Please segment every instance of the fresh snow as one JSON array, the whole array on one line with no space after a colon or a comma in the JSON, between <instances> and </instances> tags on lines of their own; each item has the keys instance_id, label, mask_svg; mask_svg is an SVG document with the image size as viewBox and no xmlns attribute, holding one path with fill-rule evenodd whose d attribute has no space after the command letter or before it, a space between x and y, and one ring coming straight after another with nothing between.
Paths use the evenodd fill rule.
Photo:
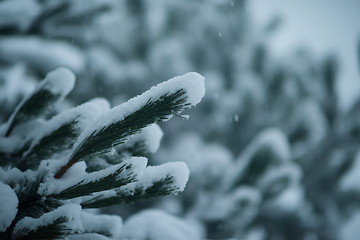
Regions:
<instances>
[{"instance_id":1,"label":"fresh snow","mask_svg":"<svg viewBox=\"0 0 360 240\"><path fill-rule=\"evenodd\" d=\"M177 218L159 210L145 210L133 216L126 221L121 235L121 239L131 239L138 240L142 239L155 240L196 240L200 239L199 234L192 226L185 222Z\"/></svg>"},{"instance_id":2,"label":"fresh snow","mask_svg":"<svg viewBox=\"0 0 360 240\"><path fill-rule=\"evenodd\" d=\"M122 224L122 220L120 216L101 214L93 214L86 212L83 211L81 214L81 218L83 226L84 232L88 232L107 233L106 235L110 235L110 237L114 239L118 239L121 233L123 222Z\"/></svg>"},{"instance_id":3,"label":"fresh snow","mask_svg":"<svg viewBox=\"0 0 360 240\"><path fill-rule=\"evenodd\" d=\"M86 233L84 234L80 234L72 235L67 237L66 240L113 240L109 238L99 234L95 233Z\"/></svg>"},{"instance_id":4,"label":"fresh snow","mask_svg":"<svg viewBox=\"0 0 360 240\"><path fill-rule=\"evenodd\" d=\"M150 153L154 153L159 149L161 140L163 136L163 133L160 127L156 124L153 124L149 126L142 129L139 133L135 135L128 141L120 146L118 147L125 148L131 145L136 142L142 142L146 145L146 150Z\"/></svg>"},{"instance_id":5,"label":"fresh snow","mask_svg":"<svg viewBox=\"0 0 360 240\"><path fill-rule=\"evenodd\" d=\"M8 228L15 217L17 213L18 201L18 199L15 193L12 188L6 184L0 182L0 232L3 232Z\"/></svg>"},{"instance_id":6,"label":"fresh snow","mask_svg":"<svg viewBox=\"0 0 360 240\"><path fill-rule=\"evenodd\" d=\"M176 187L179 191L183 191L185 187L189 177L189 170L186 164L182 162L171 162L156 166L150 166L146 168L138 183L136 183L142 186L147 187L149 187L155 182L161 179L166 176L173 176L174 181L172 184L172 186Z\"/></svg>"},{"instance_id":7,"label":"fresh snow","mask_svg":"<svg viewBox=\"0 0 360 240\"><path fill-rule=\"evenodd\" d=\"M47 74L43 83L43 87L50 90L55 93L61 94L61 97L65 97L73 88L75 83L75 76L71 71L66 68L62 67L61 67Z\"/></svg>"}]
</instances>

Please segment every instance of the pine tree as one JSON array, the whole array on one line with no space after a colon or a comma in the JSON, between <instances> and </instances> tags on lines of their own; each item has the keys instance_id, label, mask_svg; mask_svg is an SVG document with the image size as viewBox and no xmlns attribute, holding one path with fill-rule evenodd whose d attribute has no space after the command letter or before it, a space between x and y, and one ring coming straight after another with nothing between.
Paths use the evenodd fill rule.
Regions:
<instances>
[{"instance_id":1,"label":"pine tree","mask_svg":"<svg viewBox=\"0 0 360 240\"><path fill-rule=\"evenodd\" d=\"M168 120L174 115L182 117L181 112L198 104L204 94L204 82L202 77L194 72L171 79L118 106L111 108L105 99L94 99L74 108L50 115L56 104L64 99L74 86L75 78L72 72L64 68L59 68L49 73L36 89L21 101L5 124L1 125L0 152L0 211L0 238L5 240L36 239L91 239L102 239L100 235L115 239L119 238L122 221L120 217L92 213L85 210L118 204L131 203L139 200L168 195L175 195L184 190L189 174L187 166L180 162L163 164L158 166L147 166L146 153L154 151L153 141L159 141L159 128L154 124Z\"/></svg>"}]
</instances>

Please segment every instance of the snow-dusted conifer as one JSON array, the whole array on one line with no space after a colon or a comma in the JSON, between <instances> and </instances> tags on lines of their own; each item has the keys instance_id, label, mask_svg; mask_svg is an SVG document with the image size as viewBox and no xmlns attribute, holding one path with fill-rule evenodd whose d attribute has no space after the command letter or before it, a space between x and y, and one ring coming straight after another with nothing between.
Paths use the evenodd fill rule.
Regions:
<instances>
[{"instance_id":1,"label":"snow-dusted conifer","mask_svg":"<svg viewBox=\"0 0 360 240\"><path fill-rule=\"evenodd\" d=\"M0 238L5 240L36 239L65 239L69 235L70 239L97 238L101 239L100 235L114 239L120 236L122 222L120 216L109 216L83 212L84 208L97 208L110 205L127 203L159 196L174 195L184 190L189 174L186 164L179 162L147 167L147 159L143 156L158 149L162 133L156 123L166 121L174 115L180 116L182 111L199 103L204 94L204 78L198 74L191 73L171 79L128 101L111 109L104 99L95 99L69 110L64 111L47 120L46 113L50 110L70 92L73 87L75 78L71 71L61 68L48 74L38 87L21 102L5 124L1 128L0 155L1 159L0 178L0 205L2 210L0 220Z\"/></svg>"}]
</instances>

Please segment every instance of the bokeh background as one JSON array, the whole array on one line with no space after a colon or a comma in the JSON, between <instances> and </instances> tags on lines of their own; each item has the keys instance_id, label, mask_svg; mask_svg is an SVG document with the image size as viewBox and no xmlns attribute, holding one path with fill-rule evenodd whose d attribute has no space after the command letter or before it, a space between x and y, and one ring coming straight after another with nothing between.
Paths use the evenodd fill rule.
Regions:
<instances>
[{"instance_id":1,"label":"bokeh background","mask_svg":"<svg viewBox=\"0 0 360 240\"><path fill-rule=\"evenodd\" d=\"M149 154L150 164L154 165L171 161L183 161L188 164L191 174L186 191L178 196L145 201L140 203L108 208L102 211L119 214L126 220L144 209L157 208L176 216L204 239L245 239L249 240L276 239L341 239L348 240L357 239L360 227L360 156L358 151L360 140L359 60L360 54L360 2L353 0L282 1L208 0L120 0L52 0L2 0L0 5L0 120L4 123L15 105L50 71L59 66L69 67L77 76L76 86L68 101L57 107L60 111L95 97L105 97L114 105L120 104L128 99L169 78L192 71L198 72L206 77L206 96L196 108L188 112L190 119L185 121L179 117L161 125L164 133L160 149L156 154Z\"/></svg>"}]
</instances>

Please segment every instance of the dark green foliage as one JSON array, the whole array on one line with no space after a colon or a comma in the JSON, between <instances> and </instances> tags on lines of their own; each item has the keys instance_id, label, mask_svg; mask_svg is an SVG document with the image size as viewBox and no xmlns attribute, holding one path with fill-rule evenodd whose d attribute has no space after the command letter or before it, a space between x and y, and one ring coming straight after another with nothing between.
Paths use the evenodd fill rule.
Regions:
<instances>
[{"instance_id":1,"label":"dark green foliage","mask_svg":"<svg viewBox=\"0 0 360 240\"><path fill-rule=\"evenodd\" d=\"M102 101L65 111L45 121L40 117L68 92L73 84L73 75L69 70L59 69L49 74L50 79L46 79L26 100L21 103L11 118L5 135L0 143L0 149L9 150L0 153L1 170L5 175L0 178L2 184L8 185L12 190L14 201L18 200L18 205L13 206L15 216L1 228L0 240L51 239L64 239L69 235L86 233L86 229L82 229L83 219L79 202L83 201L84 208L105 206L133 202L138 200L179 193L186 184L184 175L177 181L179 176L159 172L160 176L154 176L157 172L150 172L149 179L142 175L146 171L147 158L132 158L126 161L131 156L139 156L147 154L151 151L146 141L157 139L153 138L152 131L140 135L127 145L121 146L133 135L138 133L144 128L152 124L170 119L174 115L180 114L183 110L192 106L188 101L187 87L172 90L170 81L168 91L164 88L159 88L163 92L158 98L159 91L148 92L149 98L138 102L138 107L128 113L126 104L108 111L108 103ZM34 120L24 132L12 131L17 125ZM13 148L9 148L5 141L7 138L13 142ZM99 233L106 235L112 232L102 228ZM32 129L33 125L39 126L43 124L41 131L37 132L36 128ZM101 120L105 116L115 120L107 125L107 118ZM62 77L67 77L67 83L55 83L62 80ZM72 166L81 161L85 161L69 171ZM179 171L187 170L185 165L180 167ZM87 172L87 167L93 168L93 172ZM69 174L65 179L61 179L65 173ZM117 151L110 150L119 145ZM110 197L109 192L117 193ZM119 220L116 224L122 223L117 217L113 218Z\"/></svg>"},{"instance_id":2,"label":"dark green foliage","mask_svg":"<svg viewBox=\"0 0 360 240\"><path fill-rule=\"evenodd\" d=\"M13 235L12 238L14 240L50 240L65 239L66 236L72 234L72 229L65 225L68 221L67 217L61 216L53 222L35 229L36 230L29 229L25 227L25 228L18 229Z\"/></svg>"},{"instance_id":3,"label":"dark green foliage","mask_svg":"<svg viewBox=\"0 0 360 240\"><path fill-rule=\"evenodd\" d=\"M187 98L185 91L181 89L173 93L167 93L161 96L157 99L149 99L145 105L132 113L126 116L121 120L99 129L96 129L87 137L76 148L70 157L68 163L54 176L57 178L61 177L70 166L82 159L99 155L103 155L109 152L111 148L123 143L131 136L139 132L143 128L151 124L169 119L171 115L178 114L184 109L189 107L191 105L186 102Z\"/></svg>"},{"instance_id":4,"label":"dark green foliage","mask_svg":"<svg viewBox=\"0 0 360 240\"><path fill-rule=\"evenodd\" d=\"M131 173L132 167L132 163L126 163L128 164L123 164L118 167L114 172L106 176L97 179L93 181L86 181L86 178L73 186L70 187L57 194L54 194L48 197L60 199L69 199L88 195L92 193L118 188L125 185L135 181L137 176L132 171ZM120 176L126 169L129 173L125 176ZM91 175L89 173L89 178Z\"/></svg>"},{"instance_id":5,"label":"dark green foliage","mask_svg":"<svg viewBox=\"0 0 360 240\"><path fill-rule=\"evenodd\" d=\"M122 188L116 189L116 195L109 197L102 197L97 195L81 203L82 208L96 208L108 206L118 204L124 204L155 197L164 196L177 193L179 189L173 186L172 185L174 181L173 176L168 175L154 182L149 186L145 187L139 184L137 185L130 191L126 187Z\"/></svg>"},{"instance_id":6,"label":"dark green foliage","mask_svg":"<svg viewBox=\"0 0 360 240\"><path fill-rule=\"evenodd\" d=\"M77 127L77 119L72 120L63 124L53 131L46 135L41 138L37 143L22 156L22 161L18 165L20 170L24 170L34 168L39 165L40 161L49 158L55 154L58 154L65 150L70 149L76 141L76 139L80 133Z\"/></svg>"},{"instance_id":7,"label":"dark green foliage","mask_svg":"<svg viewBox=\"0 0 360 240\"><path fill-rule=\"evenodd\" d=\"M57 94L52 92L48 89L44 88L39 88L29 97L18 106L9 122L8 128L4 136L10 136L14 127L20 124L34 119L44 114L49 108L53 106L55 102L59 100L62 94Z\"/></svg>"}]
</instances>

